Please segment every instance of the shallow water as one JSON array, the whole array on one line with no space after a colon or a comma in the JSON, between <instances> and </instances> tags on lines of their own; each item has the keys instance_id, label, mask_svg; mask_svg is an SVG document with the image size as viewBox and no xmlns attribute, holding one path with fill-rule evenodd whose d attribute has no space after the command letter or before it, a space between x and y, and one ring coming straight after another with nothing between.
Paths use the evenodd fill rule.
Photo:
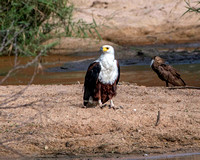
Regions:
<instances>
[{"instance_id":1,"label":"shallow water","mask_svg":"<svg viewBox=\"0 0 200 160\"><path fill-rule=\"evenodd\" d=\"M70 55L68 56L47 56L43 58L42 67L43 65L43 70L38 73L34 79L33 84L67 84L82 83L84 82L84 78L86 71L89 62L88 62L74 71L69 71L61 67L67 62L76 61L86 59L94 58L94 56L80 56ZM121 66L121 74L120 81L135 83L139 85L150 86L165 86L165 82L161 81L157 76L152 70L149 65L132 65L128 64L130 65ZM177 64L173 65L179 72L187 85L200 87L200 64ZM19 85L19 84L23 85L28 83L30 79L33 74L34 67L30 67L26 69L21 70L16 73L11 75L2 85ZM14 62L14 57L0 57L0 78L3 78L9 70L13 66ZM20 57L20 64L24 64L31 59L26 57ZM80 65L79 61L78 63L74 65Z\"/></svg>"},{"instance_id":2,"label":"shallow water","mask_svg":"<svg viewBox=\"0 0 200 160\"><path fill-rule=\"evenodd\" d=\"M158 160L200 160L200 155L194 155L190 156L176 157L171 158L157 159Z\"/></svg>"},{"instance_id":3,"label":"shallow water","mask_svg":"<svg viewBox=\"0 0 200 160\"><path fill-rule=\"evenodd\" d=\"M135 157L134 155L123 156L121 157L120 155L118 156L99 157L71 157L63 155L58 156L54 157L49 156L47 157L41 157L37 159L50 159L54 160L55 159L60 160L71 159L82 160L80 159L87 160L85 159L92 160L124 160L200 160L200 153L182 153L184 154L167 155L150 156L149 155L136 158Z\"/></svg>"},{"instance_id":4,"label":"shallow water","mask_svg":"<svg viewBox=\"0 0 200 160\"><path fill-rule=\"evenodd\" d=\"M159 156L161 155L157 156L145 157L136 159L126 158L124 159L129 160L200 160L200 153L185 153L185 154L169 155L165 155L161 156L163 155Z\"/></svg>"}]
</instances>

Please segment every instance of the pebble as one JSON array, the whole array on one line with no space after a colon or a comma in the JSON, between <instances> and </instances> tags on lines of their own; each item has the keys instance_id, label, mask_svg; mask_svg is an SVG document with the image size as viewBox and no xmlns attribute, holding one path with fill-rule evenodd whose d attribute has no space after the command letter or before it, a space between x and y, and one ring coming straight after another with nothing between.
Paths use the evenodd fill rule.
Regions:
<instances>
[{"instance_id":1,"label":"pebble","mask_svg":"<svg viewBox=\"0 0 200 160\"><path fill-rule=\"evenodd\" d=\"M44 148L46 149L44 150L48 150L48 146L46 144Z\"/></svg>"},{"instance_id":2,"label":"pebble","mask_svg":"<svg viewBox=\"0 0 200 160\"><path fill-rule=\"evenodd\" d=\"M149 154L144 154L145 157L149 156L147 155Z\"/></svg>"}]
</instances>

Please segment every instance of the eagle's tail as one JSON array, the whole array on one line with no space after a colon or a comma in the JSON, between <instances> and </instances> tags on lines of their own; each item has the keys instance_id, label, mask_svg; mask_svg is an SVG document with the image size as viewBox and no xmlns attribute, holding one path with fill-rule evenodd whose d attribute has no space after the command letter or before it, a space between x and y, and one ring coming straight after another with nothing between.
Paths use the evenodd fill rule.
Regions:
<instances>
[{"instance_id":1,"label":"eagle's tail","mask_svg":"<svg viewBox=\"0 0 200 160\"><path fill-rule=\"evenodd\" d=\"M84 87L84 91L83 102L84 106L87 106L89 102L89 97L90 99L91 94L90 90Z\"/></svg>"}]
</instances>

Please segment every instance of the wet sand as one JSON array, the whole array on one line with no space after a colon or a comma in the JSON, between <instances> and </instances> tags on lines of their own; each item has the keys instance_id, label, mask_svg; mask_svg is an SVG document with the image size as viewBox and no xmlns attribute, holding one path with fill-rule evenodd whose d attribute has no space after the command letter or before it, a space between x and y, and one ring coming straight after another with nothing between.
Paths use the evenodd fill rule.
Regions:
<instances>
[{"instance_id":1,"label":"wet sand","mask_svg":"<svg viewBox=\"0 0 200 160\"><path fill-rule=\"evenodd\" d=\"M114 103L121 109L114 110L109 108L108 106L102 109L98 107L94 108L82 108L82 92L83 84L71 85L31 85L22 95L14 94L20 91L26 86L0 86L0 125L1 127L0 158L7 157L36 156L54 155L79 156L106 156L130 154L140 156L147 154L149 156L157 154L200 152L200 114L199 110L200 98L199 100L200 90L186 89L182 89L170 90L163 87L146 87L123 83L118 88L118 94L114 99ZM160 120L156 126L158 111L160 111Z\"/></svg>"}]
</instances>

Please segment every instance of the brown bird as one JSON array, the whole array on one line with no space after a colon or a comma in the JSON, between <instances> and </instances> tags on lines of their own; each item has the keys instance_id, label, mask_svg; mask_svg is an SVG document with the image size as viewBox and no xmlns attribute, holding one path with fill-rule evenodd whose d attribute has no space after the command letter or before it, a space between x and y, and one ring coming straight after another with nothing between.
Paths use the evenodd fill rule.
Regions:
<instances>
[{"instance_id":1,"label":"brown bird","mask_svg":"<svg viewBox=\"0 0 200 160\"><path fill-rule=\"evenodd\" d=\"M166 82L166 87L170 86L168 84L168 83L172 84L174 86L185 86L186 84L183 80L178 72L171 66L167 64L165 64L165 60L158 56L155 56L152 60L150 65L153 70L154 71L156 72L158 76L161 80Z\"/></svg>"}]
</instances>

